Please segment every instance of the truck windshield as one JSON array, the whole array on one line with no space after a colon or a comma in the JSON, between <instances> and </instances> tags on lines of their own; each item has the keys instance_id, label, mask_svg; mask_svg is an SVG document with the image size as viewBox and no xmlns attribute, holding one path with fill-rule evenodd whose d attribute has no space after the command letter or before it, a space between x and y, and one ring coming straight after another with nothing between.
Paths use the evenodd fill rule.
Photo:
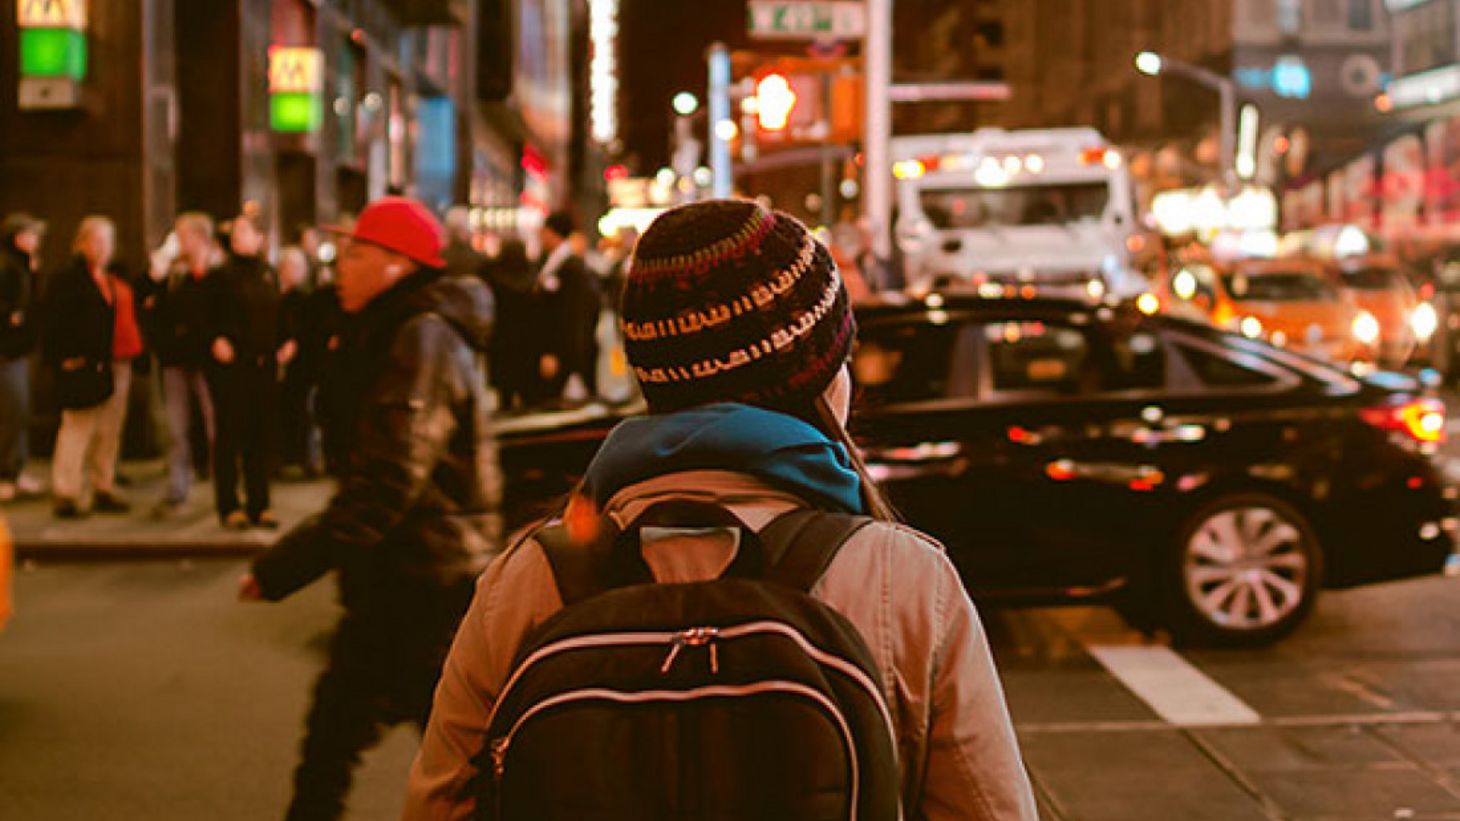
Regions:
<instances>
[{"instance_id":1,"label":"truck windshield","mask_svg":"<svg viewBox=\"0 0 1460 821\"><path fill-rule=\"evenodd\" d=\"M1110 198L1108 183L1092 182L1001 188L948 188L924 189L919 193L923 212L936 228L941 230L1035 226L1100 221Z\"/></svg>"}]
</instances>

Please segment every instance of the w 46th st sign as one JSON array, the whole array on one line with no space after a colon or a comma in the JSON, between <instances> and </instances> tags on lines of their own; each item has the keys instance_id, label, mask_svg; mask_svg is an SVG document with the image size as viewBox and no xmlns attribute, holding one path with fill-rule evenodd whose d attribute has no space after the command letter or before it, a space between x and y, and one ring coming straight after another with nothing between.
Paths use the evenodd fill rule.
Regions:
<instances>
[{"instance_id":1,"label":"w 46th st sign","mask_svg":"<svg viewBox=\"0 0 1460 821\"><path fill-rule=\"evenodd\" d=\"M748 34L757 39L855 39L863 37L866 31L866 17L863 3L840 0L752 0L748 5Z\"/></svg>"}]
</instances>

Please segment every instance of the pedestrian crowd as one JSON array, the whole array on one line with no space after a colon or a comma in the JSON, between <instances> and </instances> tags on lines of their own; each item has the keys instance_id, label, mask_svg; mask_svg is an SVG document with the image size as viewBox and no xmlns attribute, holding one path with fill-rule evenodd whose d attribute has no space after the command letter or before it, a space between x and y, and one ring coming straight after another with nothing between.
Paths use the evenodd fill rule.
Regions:
<instances>
[{"instance_id":1,"label":"pedestrian crowd","mask_svg":"<svg viewBox=\"0 0 1460 821\"><path fill-rule=\"evenodd\" d=\"M312 478L339 471L344 426L352 416L343 369L333 366L349 328L340 306L330 245L315 226L300 226L292 243L275 251L255 213L222 218L192 211L179 214L165 242L147 256L147 266L130 271L117 247L117 228L107 216L93 215L79 221L67 258L43 266L40 253L48 225L27 213L11 213L0 228L0 502L49 494L57 518L129 513L134 505L121 488L131 479L117 471L128 429L151 424L154 408L164 434L165 490L146 510L157 519L184 512L196 479L212 479L217 520L227 529L276 528L270 484L281 476ZM487 379L500 411L523 411L605 399L623 403L633 396L609 296L633 241L613 237L594 253L568 213L549 214L535 239L541 252L535 261L518 237L491 238L489 256L471 229L467 208L447 212L442 270L482 280L497 306L488 345ZM49 482L26 470L31 441L47 442L53 429L37 429L31 401L38 395L56 412Z\"/></svg>"},{"instance_id":2,"label":"pedestrian crowd","mask_svg":"<svg viewBox=\"0 0 1460 821\"><path fill-rule=\"evenodd\" d=\"M114 470L133 368L149 349L160 367L171 442L165 516L184 504L195 469L211 459L218 517L226 527L274 526L268 493L273 449L307 469L326 466L338 488L324 510L291 529L252 562L237 589L242 602L278 601L331 574L344 607L308 712L287 820L342 818L356 765L389 725L415 724L423 739L406 783L406 819L828 818L1033 819L1038 814L983 627L953 565L937 543L901 523L858 455L847 429L852 393L854 254L826 245L793 217L744 200L712 200L664 213L640 238L614 238L593 251L568 214L549 215L538 237L539 263L513 238L483 256L459 210L440 223L420 202L390 196L368 205L346 230L331 274L306 243L265 262L266 237L252 214L233 217L216 232L208 216L184 213L145 276L131 279L114 264L115 228L102 216L78 226L72 259L37 284L35 250L44 225L22 214L6 221L7 265L0 289L15 341L0 334L7 355L24 360L37 340L63 410L51 483L58 516L127 509ZM557 514L506 539L493 418L504 411L640 395L648 412L615 427ZM23 444L0 442L12 494L22 492ZM4 554L0 552L0 627L7 614ZM28 386L19 368L5 396L25 398ZM24 420L23 402L3 417Z\"/></svg>"}]
</instances>

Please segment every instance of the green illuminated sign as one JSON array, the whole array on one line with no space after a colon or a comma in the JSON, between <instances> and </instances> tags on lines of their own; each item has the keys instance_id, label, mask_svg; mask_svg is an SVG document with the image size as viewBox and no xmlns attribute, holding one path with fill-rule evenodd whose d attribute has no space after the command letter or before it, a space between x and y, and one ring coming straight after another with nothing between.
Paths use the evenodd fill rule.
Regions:
<instances>
[{"instance_id":1,"label":"green illuminated sign","mask_svg":"<svg viewBox=\"0 0 1460 821\"><path fill-rule=\"evenodd\" d=\"M81 31L65 28L21 28L20 33L20 64L22 77L68 78L79 81L85 77L87 65L86 35Z\"/></svg>"},{"instance_id":2,"label":"green illuminated sign","mask_svg":"<svg viewBox=\"0 0 1460 821\"><path fill-rule=\"evenodd\" d=\"M271 126L274 131L295 133L312 132L318 129L322 121L323 113L322 98L320 94L307 92L273 93L270 98L270 116Z\"/></svg>"}]
</instances>

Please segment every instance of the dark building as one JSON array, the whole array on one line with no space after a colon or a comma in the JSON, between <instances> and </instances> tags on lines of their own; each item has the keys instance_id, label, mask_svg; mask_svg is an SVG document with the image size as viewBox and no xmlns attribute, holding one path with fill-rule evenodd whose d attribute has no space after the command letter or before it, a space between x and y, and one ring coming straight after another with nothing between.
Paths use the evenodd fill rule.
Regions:
<instances>
[{"instance_id":1,"label":"dark building","mask_svg":"<svg viewBox=\"0 0 1460 821\"><path fill-rule=\"evenodd\" d=\"M1148 50L1216 72L1234 81L1238 102L1257 106L1266 150L1277 136L1300 134L1306 155L1291 175L1276 169L1270 183L1319 170L1363 149L1383 126L1371 104L1390 66L1389 19L1381 0L1014 0L1002 0L1008 38L1008 70L1015 94L1005 109L1007 126L1028 127L1082 124L1095 126L1116 142L1137 147L1169 148L1176 152L1181 176L1188 182L1216 176L1215 134L1219 109L1216 93L1170 73L1152 79L1136 72L1133 60L1138 51Z\"/></svg>"}]
</instances>

